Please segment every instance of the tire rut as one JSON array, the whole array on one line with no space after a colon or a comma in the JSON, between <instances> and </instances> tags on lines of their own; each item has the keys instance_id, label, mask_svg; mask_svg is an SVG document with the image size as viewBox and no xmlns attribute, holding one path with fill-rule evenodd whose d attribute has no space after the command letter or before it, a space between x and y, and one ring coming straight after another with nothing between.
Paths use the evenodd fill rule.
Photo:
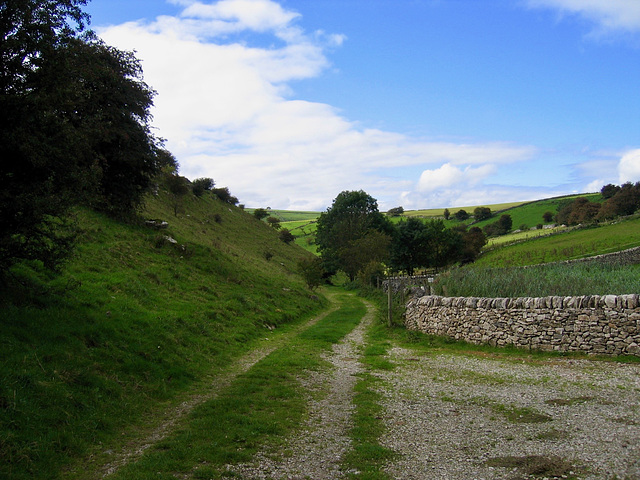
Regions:
<instances>
[{"instance_id":1,"label":"tire rut","mask_svg":"<svg viewBox=\"0 0 640 480\"><path fill-rule=\"evenodd\" d=\"M346 474L341 468L342 459L352 443L349 434L352 424L351 417L355 408L353 403L354 387L357 381L357 375L365 370L360 363L361 351L365 343L365 331L374 318L374 307L366 301L367 313L356 327L338 343L333 345L332 352L324 355L324 359L331 364L331 368L318 372L310 372L309 376L299 381L311 392L309 417L299 432L286 441L283 452L265 451L258 453L250 463L227 466L227 471L247 479L263 479L278 478L297 480L312 478L316 480L331 480L343 478Z\"/></svg>"},{"instance_id":2,"label":"tire rut","mask_svg":"<svg viewBox=\"0 0 640 480\"><path fill-rule=\"evenodd\" d=\"M154 424L146 428L147 434L132 440L117 453L107 452L110 458L106 461L94 460L96 476L102 478L108 477L116 473L119 469L141 457L147 449L168 437L194 409L205 402L216 398L220 391L231 385L238 376L248 371L251 367L282 346L290 339L323 319L338 308L333 298L334 294L326 294L332 303L331 307L321 314L300 325L288 332L277 337L272 337L263 341L261 345L240 357L221 373L214 376L209 382L205 392L191 395L188 399L166 410L158 417L154 417Z\"/></svg>"}]
</instances>

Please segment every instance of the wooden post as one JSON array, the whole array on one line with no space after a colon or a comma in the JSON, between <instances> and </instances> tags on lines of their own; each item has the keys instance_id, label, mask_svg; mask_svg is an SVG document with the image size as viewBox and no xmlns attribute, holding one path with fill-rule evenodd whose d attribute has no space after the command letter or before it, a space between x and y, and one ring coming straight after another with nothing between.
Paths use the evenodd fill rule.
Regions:
<instances>
[{"instance_id":1,"label":"wooden post","mask_svg":"<svg viewBox=\"0 0 640 480\"><path fill-rule=\"evenodd\" d=\"M392 290L391 281L389 280L387 285L388 291L388 326L391 327L392 325Z\"/></svg>"}]
</instances>

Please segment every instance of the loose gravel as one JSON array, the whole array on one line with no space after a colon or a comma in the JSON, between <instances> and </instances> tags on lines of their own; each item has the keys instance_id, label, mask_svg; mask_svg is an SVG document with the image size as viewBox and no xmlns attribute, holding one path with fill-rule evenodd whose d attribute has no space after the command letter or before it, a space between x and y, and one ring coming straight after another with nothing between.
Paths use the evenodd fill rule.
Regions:
<instances>
[{"instance_id":1,"label":"loose gravel","mask_svg":"<svg viewBox=\"0 0 640 480\"><path fill-rule=\"evenodd\" d=\"M386 471L393 479L508 479L531 478L640 479L640 365L586 360L555 359L547 361L515 361L471 355L438 354L417 356L414 351L393 347L388 358L397 365L396 369L375 374L384 381L380 392L384 397L386 433L381 443L400 454L400 459L387 466Z\"/></svg>"},{"instance_id":2,"label":"loose gravel","mask_svg":"<svg viewBox=\"0 0 640 480\"><path fill-rule=\"evenodd\" d=\"M310 410L307 422L296 435L289 439L285 448L282 452L266 451L258 453L251 463L227 466L228 471L247 479L332 480L344 478L346 473L340 468L344 453L350 448L351 441L348 435L352 426L351 417L354 409L353 400L356 375L363 370L359 360L364 343L366 330L374 318L374 308L368 304L368 312L361 323L339 343L334 345L331 353L324 356L325 360L331 364L331 368L318 372L310 372L301 382L310 392Z\"/></svg>"}]
</instances>

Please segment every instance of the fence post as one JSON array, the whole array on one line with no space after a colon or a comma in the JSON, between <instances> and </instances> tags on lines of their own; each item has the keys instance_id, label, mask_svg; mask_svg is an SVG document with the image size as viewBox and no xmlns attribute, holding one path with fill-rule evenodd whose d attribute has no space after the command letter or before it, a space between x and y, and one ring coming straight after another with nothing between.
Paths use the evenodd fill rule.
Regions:
<instances>
[{"instance_id":1,"label":"fence post","mask_svg":"<svg viewBox=\"0 0 640 480\"><path fill-rule=\"evenodd\" d=\"M392 325L392 291L391 282L392 281L388 280L387 289L388 287L388 326L391 327Z\"/></svg>"}]
</instances>

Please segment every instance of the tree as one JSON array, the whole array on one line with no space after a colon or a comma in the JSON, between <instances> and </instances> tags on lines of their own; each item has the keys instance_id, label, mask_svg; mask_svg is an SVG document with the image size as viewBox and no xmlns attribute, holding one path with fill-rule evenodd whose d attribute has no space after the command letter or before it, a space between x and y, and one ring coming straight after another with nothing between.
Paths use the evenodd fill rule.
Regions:
<instances>
[{"instance_id":1,"label":"tree","mask_svg":"<svg viewBox=\"0 0 640 480\"><path fill-rule=\"evenodd\" d=\"M276 217L272 216L269 216L266 220L268 224L272 227L277 230L279 230L281 227L280 219Z\"/></svg>"},{"instance_id":2,"label":"tree","mask_svg":"<svg viewBox=\"0 0 640 480\"><path fill-rule=\"evenodd\" d=\"M82 154L82 147L69 133L72 129L64 126L55 115L51 106L42 104L43 88L35 81L40 68L51 51L80 34L89 18L80 8L86 1L57 1L3 2L0 6L0 139L0 244L0 274L5 274L10 266L21 259L40 260L49 268L56 268L70 254L73 243L73 223L67 216L70 207L80 201L88 174L68 162Z\"/></svg>"},{"instance_id":3,"label":"tree","mask_svg":"<svg viewBox=\"0 0 640 480\"><path fill-rule=\"evenodd\" d=\"M171 203L174 212L174 216L177 216L182 210L184 196L189 193L188 180L184 177L174 174L166 175L165 184L168 188L171 199Z\"/></svg>"},{"instance_id":4,"label":"tree","mask_svg":"<svg viewBox=\"0 0 640 480\"><path fill-rule=\"evenodd\" d=\"M478 227L471 227L469 230L462 233L462 239L463 245L460 257L461 264L465 264L475 261L479 255L482 249L487 244L487 239L485 233Z\"/></svg>"},{"instance_id":5,"label":"tree","mask_svg":"<svg viewBox=\"0 0 640 480\"><path fill-rule=\"evenodd\" d=\"M543 213L542 217L544 222L547 223L551 223L553 220L554 215L551 211L547 211Z\"/></svg>"},{"instance_id":6,"label":"tree","mask_svg":"<svg viewBox=\"0 0 640 480\"><path fill-rule=\"evenodd\" d=\"M619 190L620 192L620 187L612 184L608 184L604 186L603 186L601 190L601 194L604 199L607 199L613 197Z\"/></svg>"},{"instance_id":7,"label":"tree","mask_svg":"<svg viewBox=\"0 0 640 480\"><path fill-rule=\"evenodd\" d=\"M390 265L394 270L401 271L406 271L408 275L413 275L415 270L427 266L429 259L429 255L426 236L426 232L427 228L424 222L414 217L409 217L408 219L399 223L396 227L393 237L390 256Z\"/></svg>"},{"instance_id":8,"label":"tree","mask_svg":"<svg viewBox=\"0 0 640 480\"><path fill-rule=\"evenodd\" d=\"M295 236L291 233L289 229L285 228L283 228L279 233L279 239L285 243L288 244L295 240Z\"/></svg>"},{"instance_id":9,"label":"tree","mask_svg":"<svg viewBox=\"0 0 640 480\"><path fill-rule=\"evenodd\" d=\"M0 3L0 61L0 159L0 215L3 219L0 229L0 267L2 271L20 259L37 259L54 268L70 251L68 211L75 204L86 203L114 214L129 214L139 206L144 193L157 173L160 142L150 133L149 124L153 92L142 80L142 69L134 55L108 46L88 34L81 35L89 17L80 10L87 0L13 0Z\"/></svg>"},{"instance_id":10,"label":"tree","mask_svg":"<svg viewBox=\"0 0 640 480\"><path fill-rule=\"evenodd\" d=\"M322 261L320 257L315 256L311 257L305 257L298 262L298 268L309 289L313 290L322 284L324 276L324 270L322 266Z\"/></svg>"},{"instance_id":11,"label":"tree","mask_svg":"<svg viewBox=\"0 0 640 480\"><path fill-rule=\"evenodd\" d=\"M220 200L226 203L233 205L237 205L239 201L235 196L231 195L228 187L221 188L214 188L210 191Z\"/></svg>"},{"instance_id":12,"label":"tree","mask_svg":"<svg viewBox=\"0 0 640 480\"><path fill-rule=\"evenodd\" d=\"M451 214L448 208L445 208L443 214L445 220L449 220L451 215Z\"/></svg>"},{"instance_id":13,"label":"tree","mask_svg":"<svg viewBox=\"0 0 640 480\"><path fill-rule=\"evenodd\" d=\"M387 260L389 253L389 249L391 237L385 233L375 230L371 230L361 237L351 241L340 249L339 254L339 258L341 265L341 270L345 272L352 282L370 263L378 264Z\"/></svg>"},{"instance_id":14,"label":"tree","mask_svg":"<svg viewBox=\"0 0 640 480\"><path fill-rule=\"evenodd\" d=\"M197 197L201 197L206 191L211 191L214 186L214 181L210 178L196 178L192 183L192 190L193 194Z\"/></svg>"},{"instance_id":15,"label":"tree","mask_svg":"<svg viewBox=\"0 0 640 480\"><path fill-rule=\"evenodd\" d=\"M390 209L387 213L389 214L387 215L393 216L393 217L402 215L404 212L404 208L401 206Z\"/></svg>"},{"instance_id":16,"label":"tree","mask_svg":"<svg viewBox=\"0 0 640 480\"><path fill-rule=\"evenodd\" d=\"M439 219L426 222L425 242L428 253L428 261L426 266L438 269L454 263L459 259L462 248L462 236L460 232L453 229L447 228L442 220Z\"/></svg>"},{"instance_id":17,"label":"tree","mask_svg":"<svg viewBox=\"0 0 640 480\"><path fill-rule=\"evenodd\" d=\"M258 208L254 210L253 214L256 219L261 220L262 220L270 215L269 214L264 208Z\"/></svg>"},{"instance_id":18,"label":"tree","mask_svg":"<svg viewBox=\"0 0 640 480\"><path fill-rule=\"evenodd\" d=\"M490 218L492 215L491 209L488 207L476 207L474 210L474 219L477 221L481 221Z\"/></svg>"},{"instance_id":19,"label":"tree","mask_svg":"<svg viewBox=\"0 0 640 480\"><path fill-rule=\"evenodd\" d=\"M484 227L484 231L487 236L496 236L503 235L511 231L512 227L512 220L511 216L507 214L503 214L497 221L490 224Z\"/></svg>"},{"instance_id":20,"label":"tree","mask_svg":"<svg viewBox=\"0 0 640 480\"><path fill-rule=\"evenodd\" d=\"M378 211L377 201L365 192L361 191L342 191L334 200L331 207L321 214L317 222L316 242L323 261L325 270L331 273L341 270L347 272L351 281L355 279L358 269L353 265L346 252L354 252L356 243L373 231L389 235L393 232L393 227L387 218ZM358 260L362 262L366 260L358 255Z\"/></svg>"},{"instance_id":21,"label":"tree","mask_svg":"<svg viewBox=\"0 0 640 480\"><path fill-rule=\"evenodd\" d=\"M467 212L463 209L459 209L454 215L457 220L462 221L468 220L470 216L468 212Z\"/></svg>"}]
</instances>

